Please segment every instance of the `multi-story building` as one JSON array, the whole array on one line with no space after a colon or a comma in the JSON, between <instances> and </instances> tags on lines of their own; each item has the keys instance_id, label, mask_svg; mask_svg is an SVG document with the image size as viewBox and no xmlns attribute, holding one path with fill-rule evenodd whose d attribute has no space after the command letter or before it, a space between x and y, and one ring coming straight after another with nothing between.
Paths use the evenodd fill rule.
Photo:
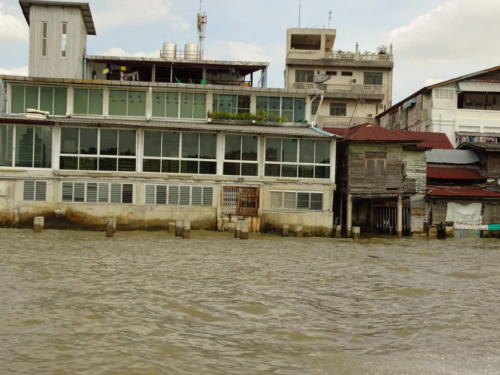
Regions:
<instances>
[{"instance_id":1,"label":"multi-story building","mask_svg":"<svg viewBox=\"0 0 500 375\"><path fill-rule=\"evenodd\" d=\"M30 73L28 77L0 76L0 224L7 225L28 223L37 215L57 222L97 227L104 225L107 217L116 217L119 225L132 228L161 227L174 220L190 220L194 228L223 228L228 221L243 217L250 222L253 230L271 230L285 224L303 226L305 232L324 234L330 232L333 224L333 193L335 189L336 137L311 125L311 101L323 93L317 89L265 89L265 78L254 88L251 73L267 69L267 64L200 60L199 54L190 60L176 54L155 59L85 56L86 36L96 34L89 4L21 0L20 4L30 25ZM166 45L164 53L173 50Z\"/></svg>"},{"instance_id":2,"label":"multi-story building","mask_svg":"<svg viewBox=\"0 0 500 375\"><path fill-rule=\"evenodd\" d=\"M458 145L463 142L499 142L500 138L500 67L494 67L428 86L424 87L378 115L377 120L380 125L389 129L434 132L446 133L452 143Z\"/></svg>"},{"instance_id":3,"label":"multi-story building","mask_svg":"<svg viewBox=\"0 0 500 375\"><path fill-rule=\"evenodd\" d=\"M392 48L381 47L377 53L365 52L360 52L357 44L354 52L334 51L334 45L336 34L336 29L293 28L287 31L285 86L290 89L298 89L311 88L324 90L324 94L314 99L312 111L316 124L320 127L348 127L367 122L373 122L374 117L391 106L392 90L392 71L394 66Z\"/></svg>"}]
</instances>

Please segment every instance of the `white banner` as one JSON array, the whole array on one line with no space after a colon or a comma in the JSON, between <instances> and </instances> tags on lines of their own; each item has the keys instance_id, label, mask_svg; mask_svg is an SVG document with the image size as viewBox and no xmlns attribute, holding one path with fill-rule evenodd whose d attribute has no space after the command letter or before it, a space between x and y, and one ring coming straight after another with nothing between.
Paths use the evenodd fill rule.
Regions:
<instances>
[{"instance_id":1,"label":"white banner","mask_svg":"<svg viewBox=\"0 0 500 375\"><path fill-rule=\"evenodd\" d=\"M447 207L447 211L446 222L454 222L455 225L482 225L482 204L478 203L460 204L461 203L448 202Z\"/></svg>"}]
</instances>

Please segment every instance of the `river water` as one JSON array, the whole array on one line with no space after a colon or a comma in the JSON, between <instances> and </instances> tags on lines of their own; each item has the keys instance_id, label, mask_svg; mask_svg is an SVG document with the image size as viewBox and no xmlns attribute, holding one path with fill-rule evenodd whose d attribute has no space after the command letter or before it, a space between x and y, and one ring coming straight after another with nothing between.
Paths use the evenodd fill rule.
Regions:
<instances>
[{"instance_id":1,"label":"river water","mask_svg":"<svg viewBox=\"0 0 500 375\"><path fill-rule=\"evenodd\" d=\"M359 241L311 238L298 239L256 235L245 241L233 239L229 233L193 232L192 240L179 240L164 232L121 232L107 240L102 232L46 231L36 236L29 230L0 229L0 374L135 374L500 374L500 240L474 240L376 239Z\"/></svg>"}]
</instances>

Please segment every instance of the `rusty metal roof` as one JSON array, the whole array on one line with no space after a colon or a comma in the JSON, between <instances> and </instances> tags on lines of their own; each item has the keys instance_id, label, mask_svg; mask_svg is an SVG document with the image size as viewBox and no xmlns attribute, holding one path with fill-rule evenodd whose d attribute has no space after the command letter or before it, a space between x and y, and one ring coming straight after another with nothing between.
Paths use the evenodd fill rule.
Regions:
<instances>
[{"instance_id":1,"label":"rusty metal roof","mask_svg":"<svg viewBox=\"0 0 500 375\"><path fill-rule=\"evenodd\" d=\"M404 132L391 130L369 123L364 123L347 129L331 128L324 128L325 131L344 137L345 140L350 141L375 142L407 143L419 143L419 141L414 138L409 136Z\"/></svg>"},{"instance_id":2,"label":"rusty metal roof","mask_svg":"<svg viewBox=\"0 0 500 375\"><path fill-rule=\"evenodd\" d=\"M441 167L429 165L427 167L427 178L435 179L448 180L485 180L486 178L481 175L477 169L468 168L460 167Z\"/></svg>"},{"instance_id":3,"label":"rusty metal roof","mask_svg":"<svg viewBox=\"0 0 500 375\"><path fill-rule=\"evenodd\" d=\"M479 187L453 186L443 186L427 185L427 195L432 198L447 197L454 198L452 197L469 198L493 198L500 199L500 193L483 189Z\"/></svg>"}]
</instances>

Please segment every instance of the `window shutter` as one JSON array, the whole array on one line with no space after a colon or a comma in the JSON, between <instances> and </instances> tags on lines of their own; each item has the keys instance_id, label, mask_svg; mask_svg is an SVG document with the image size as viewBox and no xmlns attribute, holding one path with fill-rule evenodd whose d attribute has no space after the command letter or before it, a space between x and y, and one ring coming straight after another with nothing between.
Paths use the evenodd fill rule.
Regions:
<instances>
[{"instance_id":1,"label":"window shutter","mask_svg":"<svg viewBox=\"0 0 500 375\"><path fill-rule=\"evenodd\" d=\"M204 187L203 190L203 205L206 206L213 206L213 188L211 187Z\"/></svg>"},{"instance_id":2,"label":"window shutter","mask_svg":"<svg viewBox=\"0 0 500 375\"><path fill-rule=\"evenodd\" d=\"M196 206L201 206L202 204L202 187L194 186L192 188L192 198L191 205Z\"/></svg>"},{"instance_id":3,"label":"window shutter","mask_svg":"<svg viewBox=\"0 0 500 375\"><path fill-rule=\"evenodd\" d=\"M283 204L283 193L281 192L271 192L271 208L276 209L282 208Z\"/></svg>"},{"instance_id":4,"label":"window shutter","mask_svg":"<svg viewBox=\"0 0 500 375\"><path fill-rule=\"evenodd\" d=\"M180 195L179 204L182 205L190 205L190 186L181 186L180 189Z\"/></svg>"},{"instance_id":5,"label":"window shutter","mask_svg":"<svg viewBox=\"0 0 500 375\"><path fill-rule=\"evenodd\" d=\"M85 183L83 183L77 182L79 183L74 183L74 201L77 202L84 202L85 200Z\"/></svg>"},{"instance_id":6,"label":"window shutter","mask_svg":"<svg viewBox=\"0 0 500 375\"><path fill-rule=\"evenodd\" d=\"M156 188L156 204L161 204L163 205L167 203L167 186L163 185L157 185Z\"/></svg>"},{"instance_id":7,"label":"window shutter","mask_svg":"<svg viewBox=\"0 0 500 375\"><path fill-rule=\"evenodd\" d=\"M176 205L180 204L179 203L179 186L170 186L169 189L169 201L168 199L169 204Z\"/></svg>"},{"instance_id":8,"label":"window shutter","mask_svg":"<svg viewBox=\"0 0 500 375\"><path fill-rule=\"evenodd\" d=\"M121 184L111 184L111 202L114 203L121 203Z\"/></svg>"},{"instance_id":9,"label":"window shutter","mask_svg":"<svg viewBox=\"0 0 500 375\"><path fill-rule=\"evenodd\" d=\"M72 202L73 200L73 183L71 182L63 182L62 187L62 194L63 194L62 198L63 202Z\"/></svg>"},{"instance_id":10,"label":"window shutter","mask_svg":"<svg viewBox=\"0 0 500 375\"><path fill-rule=\"evenodd\" d=\"M99 183L99 202L104 203L108 203L109 201L109 184L107 183Z\"/></svg>"},{"instance_id":11,"label":"window shutter","mask_svg":"<svg viewBox=\"0 0 500 375\"><path fill-rule=\"evenodd\" d=\"M284 208L291 209L295 209L296 207L296 193L292 192L285 192L284 195Z\"/></svg>"},{"instance_id":12,"label":"window shutter","mask_svg":"<svg viewBox=\"0 0 500 375\"><path fill-rule=\"evenodd\" d=\"M133 203L133 185L131 184L123 184L122 187L122 198L121 203Z\"/></svg>"},{"instance_id":13,"label":"window shutter","mask_svg":"<svg viewBox=\"0 0 500 375\"><path fill-rule=\"evenodd\" d=\"M148 204L155 204L155 185L146 185L145 190L145 203Z\"/></svg>"},{"instance_id":14,"label":"window shutter","mask_svg":"<svg viewBox=\"0 0 500 375\"><path fill-rule=\"evenodd\" d=\"M308 193L297 193L297 208L300 209L309 209L310 207L310 202L309 197L310 199L310 194Z\"/></svg>"},{"instance_id":15,"label":"window shutter","mask_svg":"<svg viewBox=\"0 0 500 375\"><path fill-rule=\"evenodd\" d=\"M24 187L23 196L23 200L28 201L33 201L35 196L35 182L33 181L24 181Z\"/></svg>"},{"instance_id":16,"label":"window shutter","mask_svg":"<svg viewBox=\"0 0 500 375\"><path fill-rule=\"evenodd\" d=\"M310 209L313 210L322 210L323 208L323 194L319 193L311 193L310 200L311 200Z\"/></svg>"},{"instance_id":17,"label":"window shutter","mask_svg":"<svg viewBox=\"0 0 500 375\"><path fill-rule=\"evenodd\" d=\"M87 197L86 201L94 203L97 202L97 183L88 183L87 186Z\"/></svg>"},{"instance_id":18,"label":"window shutter","mask_svg":"<svg viewBox=\"0 0 500 375\"><path fill-rule=\"evenodd\" d=\"M38 201L46 201L46 186L48 184L44 181L36 181L35 186L35 200Z\"/></svg>"}]
</instances>

